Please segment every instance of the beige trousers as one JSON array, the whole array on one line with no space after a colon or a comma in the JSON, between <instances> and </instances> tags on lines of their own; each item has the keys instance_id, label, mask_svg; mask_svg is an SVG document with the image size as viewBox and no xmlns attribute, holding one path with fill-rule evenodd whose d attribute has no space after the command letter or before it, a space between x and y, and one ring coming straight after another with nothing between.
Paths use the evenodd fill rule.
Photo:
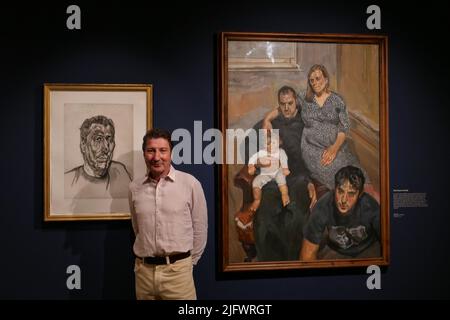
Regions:
<instances>
[{"instance_id":1,"label":"beige trousers","mask_svg":"<svg viewBox=\"0 0 450 320\"><path fill-rule=\"evenodd\" d=\"M179 260L174 263L161 265L145 264L138 258L135 259L135 275L136 297L139 300L196 300L196 291L193 278L193 273L192 256Z\"/></svg>"}]
</instances>

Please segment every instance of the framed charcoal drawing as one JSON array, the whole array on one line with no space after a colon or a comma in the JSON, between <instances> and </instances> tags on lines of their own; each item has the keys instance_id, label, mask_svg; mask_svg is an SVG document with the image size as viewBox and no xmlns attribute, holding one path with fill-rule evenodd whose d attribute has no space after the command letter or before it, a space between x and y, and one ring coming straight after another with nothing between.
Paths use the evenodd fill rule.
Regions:
<instances>
[{"instance_id":1,"label":"framed charcoal drawing","mask_svg":"<svg viewBox=\"0 0 450 320\"><path fill-rule=\"evenodd\" d=\"M223 147L224 163L219 166L219 192L221 199L219 217L220 267L223 272L263 270L357 267L389 264L389 180L388 141L388 82L387 37L375 35L335 34L291 34L223 32L219 38L219 111L219 129L227 135ZM275 140L278 148L272 147Z\"/></svg>"},{"instance_id":2,"label":"framed charcoal drawing","mask_svg":"<svg viewBox=\"0 0 450 320\"><path fill-rule=\"evenodd\" d=\"M144 162L142 161L141 138L152 125L152 86L143 84L44 84L44 221L100 220L129 219L130 215L128 203L128 184L135 176L144 175L146 171Z\"/></svg>"}]
</instances>

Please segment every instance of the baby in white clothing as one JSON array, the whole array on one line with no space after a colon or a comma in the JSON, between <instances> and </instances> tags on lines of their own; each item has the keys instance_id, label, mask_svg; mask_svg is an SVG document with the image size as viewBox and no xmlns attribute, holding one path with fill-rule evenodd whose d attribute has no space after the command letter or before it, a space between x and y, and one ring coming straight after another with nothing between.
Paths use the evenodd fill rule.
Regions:
<instances>
[{"instance_id":1,"label":"baby in white clothing","mask_svg":"<svg viewBox=\"0 0 450 320\"><path fill-rule=\"evenodd\" d=\"M290 174L287 155L283 149L279 147L279 141L278 136L272 136L268 135L266 139L267 143L265 148L252 155L249 160L248 167L248 173L254 176L257 165L260 169L260 174L254 178L252 185L253 189L253 197L254 199L252 204L249 209L254 212L258 209L261 201L262 187L272 180L277 182L281 195L283 206L286 206L290 201L285 177Z\"/></svg>"}]
</instances>

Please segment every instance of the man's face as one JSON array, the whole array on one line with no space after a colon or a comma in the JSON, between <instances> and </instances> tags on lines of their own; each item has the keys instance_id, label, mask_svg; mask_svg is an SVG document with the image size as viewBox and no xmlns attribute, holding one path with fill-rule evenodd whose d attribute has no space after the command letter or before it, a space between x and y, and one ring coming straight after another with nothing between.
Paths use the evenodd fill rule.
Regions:
<instances>
[{"instance_id":1,"label":"man's face","mask_svg":"<svg viewBox=\"0 0 450 320\"><path fill-rule=\"evenodd\" d=\"M162 138L154 138L152 139L148 139L143 153L145 161L151 177L157 179L168 174L170 170L171 158L171 151L169 143L166 139Z\"/></svg>"},{"instance_id":2,"label":"man's face","mask_svg":"<svg viewBox=\"0 0 450 320\"><path fill-rule=\"evenodd\" d=\"M285 118L291 118L293 117L297 114L296 99L291 91L286 94L281 94L279 97L279 107L282 113Z\"/></svg>"},{"instance_id":3,"label":"man's face","mask_svg":"<svg viewBox=\"0 0 450 320\"><path fill-rule=\"evenodd\" d=\"M312 72L308 80L315 94L320 95L326 88L328 81L323 75L322 71L320 70L314 70L316 71Z\"/></svg>"},{"instance_id":4,"label":"man's face","mask_svg":"<svg viewBox=\"0 0 450 320\"><path fill-rule=\"evenodd\" d=\"M105 126L101 124L95 123L91 125L86 141L81 143L81 151L82 151L85 163L90 167L96 177L103 177L107 172L111 163L115 144L113 131L110 125Z\"/></svg>"},{"instance_id":5,"label":"man's face","mask_svg":"<svg viewBox=\"0 0 450 320\"><path fill-rule=\"evenodd\" d=\"M356 204L358 200L360 194L359 190L355 189L348 180L345 180L343 184L337 187L335 191L335 200L336 206L339 212L343 215L347 214Z\"/></svg>"}]
</instances>

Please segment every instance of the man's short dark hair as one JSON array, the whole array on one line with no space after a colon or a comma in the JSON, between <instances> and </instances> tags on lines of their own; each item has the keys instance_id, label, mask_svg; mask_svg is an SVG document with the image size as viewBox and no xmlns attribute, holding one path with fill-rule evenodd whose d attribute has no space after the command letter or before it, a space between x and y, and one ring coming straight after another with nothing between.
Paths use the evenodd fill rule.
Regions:
<instances>
[{"instance_id":1,"label":"man's short dark hair","mask_svg":"<svg viewBox=\"0 0 450 320\"><path fill-rule=\"evenodd\" d=\"M162 138L168 141L171 151L173 148L173 144L171 138L171 134L168 130L156 128L154 128L147 131L143 138L142 150L145 151L146 145L148 140L153 139Z\"/></svg>"},{"instance_id":2,"label":"man's short dark hair","mask_svg":"<svg viewBox=\"0 0 450 320\"><path fill-rule=\"evenodd\" d=\"M86 142L87 137L90 132L91 125L94 124L100 124L106 127L106 126L110 126L111 128L111 132L114 138L115 132L114 123L111 119L106 117L102 115L98 115L90 118L86 119L85 119L80 128L80 137L82 142Z\"/></svg>"},{"instance_id":3,"label":"man's short dark hair","mask_svg":"<svg viewBox=\"0 0 450 320\"><path fill-rule=\"evenodd\" d=\"M278 101L280 101L280 96L282 95L286 95L290 93L293 95L294 99L297 99L297 95L295 90L292 87L288 86L282 86L278 91Z\"/></svg>"},{"instance_id":4,"label":"man's short dark hair","mask_svg":"<svg viewBox=\"0 0 450 320\"><path fill-rule=\"evenodd\" d=\"M335 187L336 189L340 186L344 184L346 180L348 180L350 184L354 189L359 190L359 194L363 191L364 187L365 179L364 175L361 169L350 165L342 168L336 173L335 178Z\"/></svg>"}]
</instances>

